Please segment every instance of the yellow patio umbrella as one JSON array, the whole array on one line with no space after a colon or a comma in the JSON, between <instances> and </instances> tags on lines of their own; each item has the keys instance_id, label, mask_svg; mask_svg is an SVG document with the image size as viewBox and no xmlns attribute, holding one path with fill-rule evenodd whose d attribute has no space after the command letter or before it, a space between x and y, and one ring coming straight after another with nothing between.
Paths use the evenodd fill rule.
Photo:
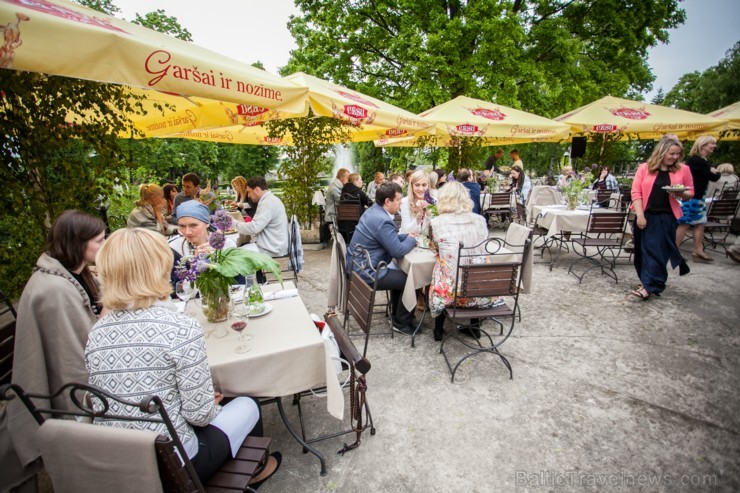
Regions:
<instances>
[{"instance_id":1,"label":"yellow patio umbrella","mask_svg":"<svg viewBox=\"0 0 740 493\"><path fill-rule=\"evenodd\" d=\"M622 140L635 139L655 139L672 132L681 138L700 132L705 132L722 126L726 121L714 117L667 107L608 96L555 118L555 120L568 124L572 130L571 135L620 134Z\"/></svg>"},{"instance_id":2,"label":"yellow patio umbrella","mask_svg":"<svg viewBox=\"0 0 740 493\"><path fill-rule=\"evenodd\" d=\"M307 114L306 88L279 77L195 45L63 0L0 0L0 23L4 36L4 44L0 49L0 67L147 88L188 97L195 97L299 114Z\"/></svg>"},{"instance_id":3,"label":"yellow patio umbrella","mask_svg":"<svg viewBox=\"0 0 740 493\"><path fill-rule=\"evenodd\" d=\"M713 134L718 136L720 140L740 140L740 100L738 102L710 113L707 116L728 120L726 124L720 128L721 129Z\"/></svg>"},{"instance_id":4,"label":"yellow patio umbrella","mask_svg":"<svg viewBox=\"0 0 740 493\"><path fill-rule=\"evenodd\" d=\"M434 124L403 109L345 87L299 72L286 77L286 81L308 87L306 104L310 106L315 115L341 119L351 124L350 141L354 142L369 141L393 135L425 135L434 131ZM275 145L293 145L289 135L281 139L269 138L263 123L268 120L301 116L282 111L269 111L253 115L242 115L230 105L219 103L186 109L184 104L179 105L184 109L175 116L176 123L182 123L178 128L167 126L172 116L167 112L164 117L155 112L151 118L133 117L135 124L147 136L160 136L207 140L244 144Z\"/></svg>"},{"instance_id":5,"label":"yellow patio umbrella","mask_svg":"<svg viewBox=\"0 0 740 493\"><path fill-rule=\"evenodd\" d=\"M421 113L420 117L435 124L436 131L433 137L426 144L433 147L442 146L457 146L460 138L479 138L482 145L503 145L546 140L558 140L567 138L569 130L567 125L523 111L485 101L464 96L461 96ZM405 137L376 140L376 145L392 147L397 146L419 146L419 139Z\"/></svg>"}]
</instances>

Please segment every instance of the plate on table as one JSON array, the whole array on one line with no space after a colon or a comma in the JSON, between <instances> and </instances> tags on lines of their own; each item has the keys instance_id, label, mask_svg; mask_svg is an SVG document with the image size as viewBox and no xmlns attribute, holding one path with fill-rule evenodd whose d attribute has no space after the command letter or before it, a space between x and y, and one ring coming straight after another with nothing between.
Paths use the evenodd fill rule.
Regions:
<instances>
[{"instance_id":1,"label":"plate on table","mask_svg":"<svg viewBox=\"0 0 740 493\"><path fill-rule=\"evenodd\" d=\"M273 308L271 304L267 303L264 304L264 309L260 312L259 313L255 313L250 310L250 315L249 313L250 318L255 317L260 317L265 315L271 312Z\"/></svg>"},{"instance_id":2,"label":"plate on table","mask_svg":"<svg viewBox=\"0 0 740 493\"><path fill-rule=\"evenodd\" d=\"M234 228L233 228L225 231L224 232L225 235L233 234L237 233L237 230Z\"/></svg>"},{"instance_id":3,"label":"plate on table","mask_svg":"<svg viewBox=\"0 0 740 493\"><path fill-rule=\"evenodd\" d=\"M661 189L671 192L682 192L688 190L688 188L683 186L666 186Z\"/></svg>"}]
</instances>

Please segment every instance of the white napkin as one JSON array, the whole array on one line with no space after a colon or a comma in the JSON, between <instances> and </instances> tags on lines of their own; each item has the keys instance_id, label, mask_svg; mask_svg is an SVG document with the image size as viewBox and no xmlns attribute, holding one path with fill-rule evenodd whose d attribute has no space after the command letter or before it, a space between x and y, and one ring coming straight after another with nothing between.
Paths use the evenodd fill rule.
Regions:
<instances>
[{"instance_id":1,"label":"white napkin","mask_svg":"<svg viewBox=\"0 0 740 493\"><path fill-rule=\"evenodd\" d=\"M298 289L286 289L284 290L280 290L273 292L269 293L265 293L263 297L265 301L281 299L294 297L298 296Z\"/></svg>"}]
</instances>

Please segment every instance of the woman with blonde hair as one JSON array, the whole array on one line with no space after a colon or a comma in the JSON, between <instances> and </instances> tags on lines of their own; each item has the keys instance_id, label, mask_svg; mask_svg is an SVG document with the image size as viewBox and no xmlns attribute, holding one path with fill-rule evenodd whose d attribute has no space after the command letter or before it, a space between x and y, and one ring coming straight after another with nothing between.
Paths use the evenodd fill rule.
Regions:
<instances>
[{"instance_id":1,"label":"woman with blonde hair","mask_svg":"<svg viewBox=\"0 0 740 493\"><path fill-rule=\"evenodd\" d=\"M127 227L132 228L139 227L151 230L167 236L169 236L177 230L177 226L171 224L166 221L162 213L162 210L166 203L164 196L164 190L156 184L151 183L149 184L142 184L139 189L140 199L136 202L136 206L129 215L127 222Z\"/></svg>"},{"instance_id":2,"label":"woman with blonde hair","mask_svg":"<svg viewBox=\"0 0 740 493\"><path fill-rule=\"evenodd\" d=\"M680 198L683 202L692 198L694 185L690 169L680 163L683 153L682 144L675 135L669 134L660 139L647 162L638 167L632 186L631 193L636 220L633 229L635 251L634 256L634 263L640 282L630 294L645 301L654 294L659 295L665 288L667 277L667 264L670 260L673 267L680 267L680 275L687 274L690 270L680 253L675 240L678 219L682 217Z\"/></svg>"},{"instance_id":3,"label":"woman with blonde hair","mask_svg":"<svg viewBox=\"0 0 740 493\"><path fill-rule=\"evenodd\" d=\"M467 190L460 182L449 182L439 191L437 206L439 215L431 220L432 248L437 252L437 261L434 267L429 297L430 312L435 319L434 340L440 341L444 333L443 329L445 318L444 309L453 305L457 267L459 242L463 243L465 247L476 246L488 238L488 230L485 218L473 212L473 203ZM497 298L475 298L459 306L493 306L496 302ZM470 334L476 337L480 337L480 330L473 328ZM471 319L471 326L475 326L479 321ZM485 251L481 249L481 259L485 258Z\"/></svg>"},{"instance_id":4,"label":"woman with blonde hair","mask_svg":"<svg viewBox=\"0 0 740 493\"><path fill-rule=\"evenodd\" d=\"M707 159L716 147L716 141L714 137L706 135L697 138L690 152L690 157L686 163L691 172L694 183L694 197L682 203L682 211L683 215L678 221L679 225L677 229L676 240L678 247L682 244L689 227L693 226L693 244L692 259L697 262L708 263L714 261L706 255L703 245L704 231L707 220L706 213L705 196L709 182L717 182L722 175L715 171Z\"/></svg>"},{"instance_id":5,"label":"woman with blonde hair","mask_svg":"<svg viewBox=\"0 0 740 493\"><path fill-rule=\"evenodd\" d=\"M426 208L430 205L427 199L427 192L429 188L429 176L427 172L423 170L417 170L412 173L409 178L409 184L406 197L401 200L400 213L402 221L399 232L410 234L414 233L418 234L422 234L428 229L430 217L430 214L426 213Z\"/></svg>"},{"instance_id":6,"label":"woman with blonde hair","mask_svg":"<svg viewBox=\"0 0 740 493\"><path fill-rule=\"evenodd\" d=\"M169 275L173 265L173 254L163 236L142 228L120 229L112 234L99 253L97 261L98 274L102 287L102 301L109 313L98 321L91 330L85 351L85 361L90 383L123 399L138 400L142 395L153 394L161 398L166 410L201 481L205 483L227 459L234 456L248 433L262 434L259 407L255 401L247 397L237 397L224 406L230 412L221 414L223 394L214 390L206 354L203 330L197 321L179 312L169 299L170 292ZM168 437L168 430L163 424L131 421L99 421L99 425L151 430ZM281 456L276 452L260 474L264 480L278 468ZM114 413L134 416L137 412L112 403Z\"/></svg>"}]
</instances>

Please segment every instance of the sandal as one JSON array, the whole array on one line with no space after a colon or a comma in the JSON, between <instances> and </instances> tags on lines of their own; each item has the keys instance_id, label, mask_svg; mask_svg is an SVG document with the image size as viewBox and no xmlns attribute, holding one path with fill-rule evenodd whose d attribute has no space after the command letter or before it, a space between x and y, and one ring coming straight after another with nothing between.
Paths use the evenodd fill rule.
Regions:
<instances>
[{"instance_id":1,"label":"sandal","mask_svg":"<svg viewBox=\"0 0 740 493\"><path fill-rule=\"evenodd\" d=\"M249 487L255 489L257 488L271 477L280 467L282 459L282 456L280 452L273 452L267 459L264 466L258 473L253 476L249 482Z\"/></svg>"},{"instance_id":2,"label":"sandal","mask_svg":"<svg viewBox=\"0 0 740 493\"><path fill-rule=\"evenodd\" d=\"M645 301L649 299L651 295L641 286L639 286L641 287L630 292L631 295L641 299L643 301Z\"/></svg>"},{"instance_id":3,"label":"sandal","mask_svg":"<svg viewBox=\"0 0 740 493\"><path fill-rule=\"evenodd\" d=\"M707 257L706 254L700 255L696 253L692 253L692 258L695 262L706 263L711 263L715 260L714 259Z\"/></svg>"}]
</instances>

